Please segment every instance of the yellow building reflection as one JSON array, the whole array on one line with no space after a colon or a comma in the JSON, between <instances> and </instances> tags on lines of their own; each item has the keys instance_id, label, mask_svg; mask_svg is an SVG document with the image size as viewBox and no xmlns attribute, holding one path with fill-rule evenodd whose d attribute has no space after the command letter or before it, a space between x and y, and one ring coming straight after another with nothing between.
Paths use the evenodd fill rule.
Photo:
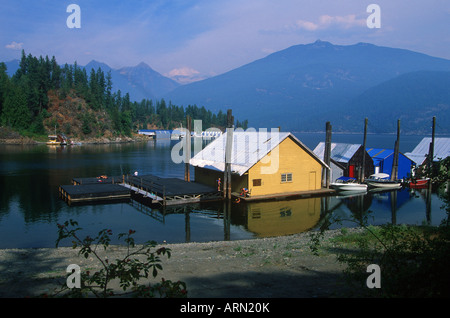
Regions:
<instances>
[{"instance_id":1,"label":"yellow building reflection","mask_svg":"<svg viewBox=\"0 0 450 318\"><path fill-rule=\"evenodd\" d=\"M295 234L305 232L316 226L320 220L321 210L321 197L312 197L292 200L261 202L251 202L245 203L247 215L247 226L248 230L260 237L278 236Z\"/></svg>"}]
</instances>

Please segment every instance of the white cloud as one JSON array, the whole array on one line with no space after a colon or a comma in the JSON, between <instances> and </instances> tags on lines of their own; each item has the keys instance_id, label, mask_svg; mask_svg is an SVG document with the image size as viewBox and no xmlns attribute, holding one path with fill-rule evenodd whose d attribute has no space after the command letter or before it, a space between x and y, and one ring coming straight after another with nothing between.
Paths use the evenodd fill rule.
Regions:
<instances>
[{"instance_id":1,"label":"white cloud","mask_svg":"<svg viewBox=\"0 0 450 318\"><path fill-rule=\"evenodd\" d=\"M194 76L199 74L200 73L196 70L188 67L181 67L183 68L179 68L171 70L168 74L169 77L180 76Z\"/></svg>"},{"instance_id":2,"label":"white cloud","mask_svg":"<svg viewBox=\"0 0 450 318\"><path fill-rule=\"evenodd\" d=\"M310 31L314 31L318 29L319 27L319 25L309 21L299 20L294 24L298 27L297 28L306 30Z\"/></svg>"},{"instance_id":3,"label":"white cloud","mask_svg":"<svg viewBox=\"0 0 450 318\"><path fill-rule=\"evenodd\" d=\"M332 27L336 27L344 29L347 29L355 27L366 27L366 19L362 18L357 18L357 16L353 14L349 15L343 16L337 16L323 15L319 17L318 22L315 23L310 21L301 20L297 20L294 27L297 29L301 29L309 31L313 31L327 29Z\"/></svg>"},{"instance_id":4,"label":"white cloud","mask_svg":"<svg viewBox=\"0 0 450 318\"><path fill-rule=\"evenodd\" d=\"M23 47L23 43L18 43L14 41L12 42L11 43L6 45L5 48L13 50L21 50Z\"/></svg>"},{"instance_id":5,"label":"white cloud","mask_svg":"<svg viewBox=\"0 0 450 318\"><path fill-rule=\"evenodd\" d=\"M183 67L174 69L164 75L182 84L185 84L205 79L207 77L205 76L200 75L200 72L192 68L188 67Z\"/></svg>"},{"instance_id":6,"label":"white cloud","mask_svg":"<svg viewBox=\"0 0 450 318\"><path fill-rule=\"evenodd\" d=\"M347 29L353 27L365 27L366 25L366 19L362 18L359 19L353 14L345 16L336 16L322 15L319 19L321 27L322 26L327 27L331 26L336 25Z\"/></svg>"}]
</instances>

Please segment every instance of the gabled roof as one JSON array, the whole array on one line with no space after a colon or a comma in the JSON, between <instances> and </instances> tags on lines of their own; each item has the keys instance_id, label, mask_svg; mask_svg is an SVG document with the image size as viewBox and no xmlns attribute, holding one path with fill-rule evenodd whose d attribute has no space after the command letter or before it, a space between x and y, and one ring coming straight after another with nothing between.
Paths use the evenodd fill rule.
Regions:
<instances>
[{"instance_id":1,"label":"gabled roof","mask_svg":"<svg viewBox=\"0 0 450 318\"><path fill-rule=\"evenodd\" d=\"M369 156L373 159L375 166L376 166L382 161L388 158L389 157L394 155L394 149L374 148L366 148L366 150ZM415 161L400 152L399 151L399 156L403 156L412 161Z\"/></svg>"},{"instance_id":2,"label":"gabled roof","mask_svg":"<svg viewBox=\"0 0 450 318\"><path fill-rule=\"evenodd\" d=\"M258 162L262 160L266 155L287 138L291 138L295 142L321 164L326 167L329 167L308 148L293 135L287 132L271 132L233 131L233 138L231 160L231 172L241 176L245 173ZM197 154L190 160L190 164L197 167L206 168L213 170L224 171L225 165L225 152L227 140L227 134L226 132L206 146L202 151Z\"/></svg>"},{"instance_id":3,"label":"gabled roof","mask_svg":"<svg viewBox=\"0 0 450 318\"><path fill-rule=\"evenodd\" d=\"M385 159L394 154L394 150L392 149L373 148L366 148L366 150L370 157L375 158Z\"/></svg>"},{"instance_id":4,"label":"gabled roof","mask_svg":"<svg viewBox=\"0 0 450 318\"><path fill-rule=\"evenodd\" d=\"M414 161L418 164L423 164L429 152L429 148L432 138L430 137L425 137L414 149L412 152L405 153L406 156ZM434 147L434 156L433 160L436 161L440 159L444 159L450 155L450 138L435 138Z\"/></svg>"},{"instance_id":5,"label":"gabled roof","mask_svg":"<svg viewBox=\"0 0 450 318\"><path fill-rule=\"evenodd\" d=\"M360 144L333 143L331 143L331 158L337 162L342 162L346 163L350 161L350 160L362 145ZM323 159L325 151L325 142L320 142L313 151L319 158Z\"/></svg>"}]
</instances>

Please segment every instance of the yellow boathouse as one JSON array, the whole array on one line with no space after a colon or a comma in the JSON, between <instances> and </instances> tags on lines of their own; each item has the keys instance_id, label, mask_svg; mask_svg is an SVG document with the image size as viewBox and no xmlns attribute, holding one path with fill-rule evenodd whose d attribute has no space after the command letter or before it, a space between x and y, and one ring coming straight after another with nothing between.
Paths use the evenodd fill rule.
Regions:
<instances>
[{"instance_id":1,"label":"yellow boathouse","mask_svg":"<svg viewBox=\"0 0 450 318\"><path fill-rule=\"evenodd\" d=\"M250 198L258 198L297 195L303 193L319 193L322 189L322 174L323 168L330 169L327 165L299 140L289 132L277 132L235 131L233 135L231 155L231 171L232 175L231 182L232 192L240 194L242 188L249 189ZM227 140L226 132L209 144L200 152L195 155L190 161L195 171L195 181L211 186L219 187L219 177L223 181L225 165L225 155Z\"/></svg>"}]
</instances>

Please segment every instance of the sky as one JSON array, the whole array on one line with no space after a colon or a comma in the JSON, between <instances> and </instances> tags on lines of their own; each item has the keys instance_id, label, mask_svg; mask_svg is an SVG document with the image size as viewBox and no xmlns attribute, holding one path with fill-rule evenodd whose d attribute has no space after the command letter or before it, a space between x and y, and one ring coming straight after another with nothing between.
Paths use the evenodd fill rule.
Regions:
<instances>
[{"instance_id":1,"label":"sky","mask_svg":"<svg viewBox=\"0 0 450 318\"><path fill-rule=\"evenodd\" d=\"M76 62L80 65L85 65L92 60L103 62L115 69L144 62L163 75L171 77L183 76L192 80L218 75L294 45L312 43L319 39L339 45L349 45L361 42L410 50L450 60L450 0L232 0L152 0L142 1L68 0L0 0L0 61L8 61L20 58L23 49L27 55L55 57L59 64ZM379 22L379 27L370 28L367 21ZM377 12L367 9L372 4L379 6ZM72 4L78 5L79 11L67 8ZM79 27L72 27L76 21Z\"/></svg>"}]
</instances>

